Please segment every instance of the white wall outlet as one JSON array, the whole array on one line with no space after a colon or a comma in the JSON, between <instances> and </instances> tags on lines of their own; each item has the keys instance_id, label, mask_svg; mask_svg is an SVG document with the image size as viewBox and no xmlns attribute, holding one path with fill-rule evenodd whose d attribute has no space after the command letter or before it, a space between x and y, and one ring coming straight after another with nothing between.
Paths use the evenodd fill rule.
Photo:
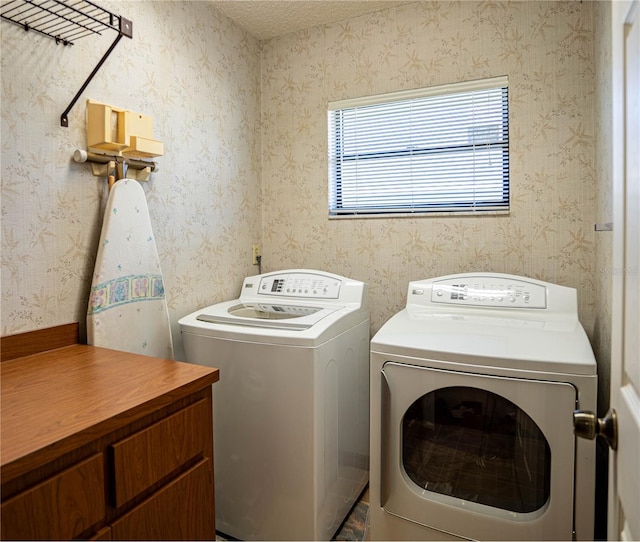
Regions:
<instances>
[{"instance_id":1,"label":"white wall outlet","mask_svg":"<svg viewBox=\"0 0 640 542\"><path fill-rule=\"evenodd\" d=\"M252 247L252 261L253 265L258 265L258 257L261 256L261 249L259 244L253 244Z\"/></svg>"}]
</instances>

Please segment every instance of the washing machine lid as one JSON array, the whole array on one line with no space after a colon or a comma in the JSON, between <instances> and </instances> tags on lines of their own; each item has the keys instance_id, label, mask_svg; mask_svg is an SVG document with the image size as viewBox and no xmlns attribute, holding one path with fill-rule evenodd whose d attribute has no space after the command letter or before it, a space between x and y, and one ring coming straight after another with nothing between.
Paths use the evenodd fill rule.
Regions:
<instances>
[{"instance_id":1,"label":"washing machine lid","mask_svg":"<svg viewBox=\"0 0 640 542\"><path fill-rule=\"evenodd\" d=\"M273 303L243 302L239 299L229 302L213 306L199 313L195 318L200 321L212 323L264 328L295 330L309 329L323 319L341 308L336 306L328 307Z\"/></svg>"},{"instance_id":2,"label":"washing machine lid","mask_svg":"<svg viewBox=\"0 0 640 542\"><path fill-rule=\"evenodd\" d=\"M517 276L500 274L461 274L410 283L406 307L390 319L373 338L371 344L372 352L423 359L440 360L456 364L456 369L484 366L553 374L596 375L596 363L589 341L577 317L577 301L574 289Z\"/></svg>"}]
</instances>

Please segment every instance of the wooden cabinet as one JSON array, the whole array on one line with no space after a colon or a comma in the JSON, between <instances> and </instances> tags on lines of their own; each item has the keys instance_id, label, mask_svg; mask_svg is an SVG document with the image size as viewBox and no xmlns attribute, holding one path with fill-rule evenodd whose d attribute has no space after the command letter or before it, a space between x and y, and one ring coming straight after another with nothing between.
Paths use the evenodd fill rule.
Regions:
<instances>
[{"instance_id":1,"label":"wooden cabinet","mask_svg":"<svg viewBox=\"0 0 640 542\"><path fill-rule=\"evenodd\" d=\"M1 429L1 466L2 498L0 523L2 539L40 539L148 540L215 539L213 457L212 384L218 380L218 370L210 368L76 344L0 363L2 394Z\"/></svg>"}]
</instances>

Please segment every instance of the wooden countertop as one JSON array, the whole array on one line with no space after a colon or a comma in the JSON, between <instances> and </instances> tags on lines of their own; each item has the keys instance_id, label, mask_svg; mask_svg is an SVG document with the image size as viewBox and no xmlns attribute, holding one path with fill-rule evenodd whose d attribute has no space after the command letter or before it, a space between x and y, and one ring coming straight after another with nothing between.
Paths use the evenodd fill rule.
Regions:
<instances>
[{"instance_id":1,"label":"wooden countertop","mask_svg":"<svg viewBox=\"0 0 640 542\"><path fill-rule=\"evenodd\" d=\"M46 462L108 433L124 421L136 419L216 382L220 378L218 369L192 364L166 360L85 345L76 344L0 363L1 405L0 424L0 476L4 480L11 479L25 470L35 468Z\"/></svg>"}]
</instances>

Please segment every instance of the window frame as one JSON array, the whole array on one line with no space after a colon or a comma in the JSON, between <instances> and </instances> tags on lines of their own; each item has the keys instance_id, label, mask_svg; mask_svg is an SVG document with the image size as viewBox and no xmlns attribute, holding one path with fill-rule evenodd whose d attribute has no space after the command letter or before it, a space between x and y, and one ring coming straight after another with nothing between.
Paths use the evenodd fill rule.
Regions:
<instances>
[{"instance_id":1,"label":"window frame","mask_svg":"<svg viewBox=\"0 0 640 542\"><path fill-rule=\"evenodd\" d=\"M480 80L472 81L329 102L327 115L328 151L328 202L329 218L383 218L395 216L402 216L467 215L508 214L510 209L511 190L510 175L509 136L510 125L508 76L501 76ZM458 94L497 89L501 91L501 123L498 141L478 145L470 139L469 143L425 148L408 147L404 149L367 153L353 153L345 158L343 146L345 138L344 131L345 111L373 106L392 104L408 104L414 100L435 97L449 97ZM494 191L502 196L495 195L488 201L476 200L476 196L471 189L476 185L476 177L467 177L462 182L467 189L457 202L436 203L434 196L425 196L425 192L407 194L407 200L414 197L426 201L432 199L426 203L412 203L404 205L385 205L383 201L366 201L362 204L343 206L343 167L353 160L390 159L406 156L415 164L415 158L421 156L443 157L459 155L472 151L476 157L483 153L482 147L490 152L500 149L501 180L492 181ZM377 181L375 188L385 187L393 188L393 179L386 183ZM442 190L442 195L453 196L457 190L453 189L449 192ZM411 188L411 182L400 184L401 188Z\"/></svg>"}]
</instances>

